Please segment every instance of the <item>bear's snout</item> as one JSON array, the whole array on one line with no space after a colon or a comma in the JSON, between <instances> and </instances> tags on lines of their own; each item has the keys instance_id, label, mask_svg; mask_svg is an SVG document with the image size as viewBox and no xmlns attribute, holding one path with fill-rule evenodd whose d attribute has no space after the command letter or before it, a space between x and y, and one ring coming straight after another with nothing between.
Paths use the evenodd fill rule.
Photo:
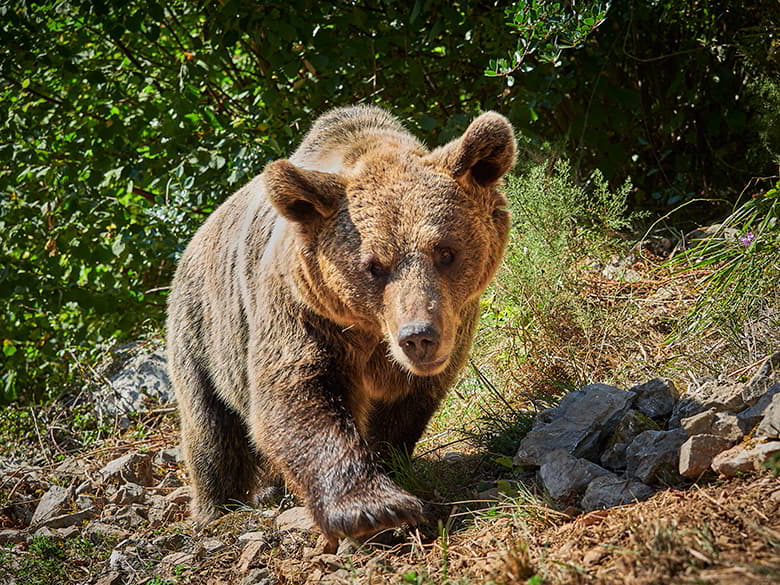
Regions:
<instances>
[{"instance_id":1,"label":"bear's snout","mask_svg":"<svg viewBox=\"0 0 780 585\"><path fill-rule=\"evenodd\" d=\"M425 321L413 321L402 326L399 331L398 342L404 353L409 359L417 365L425 366L431 363L436 355L439 345L440 336L437 328L433 323Z\"/></svg>"}]
</instances>

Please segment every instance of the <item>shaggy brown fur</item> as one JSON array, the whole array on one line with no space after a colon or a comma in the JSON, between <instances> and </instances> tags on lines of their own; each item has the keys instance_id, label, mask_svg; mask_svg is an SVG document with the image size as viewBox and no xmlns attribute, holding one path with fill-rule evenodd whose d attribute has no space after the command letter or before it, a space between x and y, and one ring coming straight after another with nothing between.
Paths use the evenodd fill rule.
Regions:
<instances>
[{"instance_id":1,"label":"shaggy brown fur","mask_svg":"<svg viewBox=\"0 0 780 585\"><path fill-rule=\"evenodd\" d=\"M181 414L184 453L194 490L193 516L202 523L216 516L226 504L248 501L261 470L269 467L282 473L289 486L306 501L322 532L332 540L339 536L357 536L422 518L422 502L393 483L379 464L385 448L412 449L467 356L478 315L478 298L496 271L507 243L509 224L506 199L496 187L515 160L513 130L504 117L488 112L475 120L462 137L430 153L388 113L372 106L335 109L319 118L290 160L277 160L217 209L192 239L179 264L169 300L168 359Z\"/></svg>"}]
</instances>

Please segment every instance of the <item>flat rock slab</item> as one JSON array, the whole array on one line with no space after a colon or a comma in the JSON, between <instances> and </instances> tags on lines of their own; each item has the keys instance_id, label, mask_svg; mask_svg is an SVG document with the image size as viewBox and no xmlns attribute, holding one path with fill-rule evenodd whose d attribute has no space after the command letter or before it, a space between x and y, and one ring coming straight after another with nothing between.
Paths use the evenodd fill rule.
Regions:
<instances>
[{"instance_id":1,"label":"flat rock slab","mask_svg":"<svg viewBox=\"0 0 780 585\"><path fill-rule=\"evenodd\" d=\"M581 501L580 506L586 512L634 503L648 499L654 492L653 488L643 483L629 479L620 478L613 474L598 476L590 482Z\"/></svg>"},{"instance_id":2,"label":"flat rock slab","mask_svg":"<svg viewBox=\"0 0 780 585\"><path fill-rule=\"evenodd\" d=\"M276 527L281 531L292 530L312 530L316 526L311 516L306 508L302 507L295 507L282 512L275 520Z\"/></svg>"},{"instance_id":3,"label":"flat rock slab","mask_svg":"<svg viewBox=\"0 0 780 585\"><path fill-rule=\"evenodd\" d=\"M239 559L237 568L240 575L245 575L252 569L261 568L265 567L265 553L270 548L266 541L262 540L252 540L247 543Z\"/></svg>"},{"instance_id":4,"label":"flat rock slab","mask_svg":"<svg viewBox=\"0 0 780 585\"><path fill-rule=\"evenodd\" d=\"M688 435L681 428L669 431L646 431L637 436L626 450L626 470L628 476L648 484L659 482L673 483L679 479L678 471L679 453L680 446L686 441Z\"/></svg>"},{"instance_id":5,"label":"flat rock slab","mask_svg":"<svg viewBox=\"0 0 780 585\"><path fill-rule=\"evenodd\" d=\"M680 447L679 466L679 474L685 477L695 478L710 470L713 459L722 452L730 448L735 442L727 438L705 434L698 434L688 438Z\"/></svg>"},{"instance_id":6,"label":"flat rock slab","mask_svg":"<svg viewBox=\"0 0 780 585\"><path fill-rule=\"evenodd\" d=\"M780 441L771 441L771 442L749 445L741 444L722 452L713 459L712 465L712 469L723 476L732 477L740 473L748 473L760 470L764 462L773 454L780 452Z\"/></svg>"},{"instance_id":7,"label":"flat rock slab","mask_svg":"<svg viewBox=\"0 0 780 585\"><path fill-rule=\"evenodd\" d=\"M146 496L146 493L143 487L134 483L128 482L119 488L109 501L112 503L118 505L126 505L143 502Z\"/></svg>"},{"instance_id":8,"label":"flat rock slab","mask_svg":"<svg viewBox=\"0 0 780 585\"><path fill-rule=\"evenodd\" d=\"M679 397L679 392L674 384L671 380L660 378L655 378L643 384L631 388L630 391L635 392L637 396L633 407L643 414L654 419L668 417L671 413L673 408Z\"/></svg>"},{"instance_id":9,"label":"flat rock slab","mask_svg":"<svg viewBox=\"0 0 780 585\"><path fill-rule=\"evenodd\" d=\"M16 544L25 541L27 535L23 530L9 529L0 530L0 546L6 546L10 544Z\"/></svg>"},{"instance_id":10,"label":"flat rock slab","mask_svg":"<svg viewBox=\"0 0 780 585\"><path fill-rule=\"evenodd\" d=\"M150 456L134 452L131 452L110 462L98 471L98 475L103 482L110 483L134 483L143 486L149 486L153 485L152 469Z\"/></svg>"},{"instance_id":11,"label":"flat rock slab","mask_svg":"<svg viewBox=\"0 0 780 585\"><path fill-rule=\"evenodd\" d=\"M773 401L775 395L780 394L780 384L775 384L770 387L767 390L754 405L738 413L737 416L741 429L746 434L753 430L762 420L767 409Z\"/></svg>"},{"instance_id":12,"label":"flat rock slab","mask_svg":"<svg viewBox=\"0 0 780 585\"><path fill-rule=\"evenodd\" d=\"M541 465L546 454L558 449L565 449L576 457L597 460L601 444L609 434L616 423L631 407L636 394L603 384L591 384L568 394L554 410L553 416L549 418L541 417L540 424L530 431L522 441L513 462L517 465Z\"/></svg>"},{"instance_id":13,"label":"flat rock slab","mask_svg":"<svg viewBox=\"0 0 780 585\"><path fill-rule=\"evenodd\" d=\"M171 568L175 568L179 566L190 568L194 565L196 559L193 554L182 552L174 552L164 557L161 561L161 565Z\"/></svg>"},{"instance_id":14,"label":"flat rock slab","mask_svg":"<svg viewBox=\"0 0 780 585\"><path fill-rule=\"evenodd\" d=\"M689 437L696 435L712 435L733 441L741 439L744 434L738 416L727 412L720 412L715 408L711 408L703 412L681 420L681 427L685 430Z\"/></svg>"},{"instance_id":15,"label":"flat rock slab","mask_svg":"<svg viewBox=\"0 0 780 585\"><path fill-rule=\"evenodd\" d=\"M72 489L54 485L44 494L34 512L31 521L31 525L38 525L47 520L61 513L62 509L67 505L72 495Z\"/></svg>"},{"instance_id":16,"label":"flat rock slab","mask_svg":"<svg viewBox=\"0 0 780 585\"><path fill-rule=\"evenodd\" d=\"M776 393L772 397L771 401L763 413L763 417L756 430L756 437L775 439L780 438L780 393Z\"/></svg>"},{"instance_id":17,"label":"flat rock slab","mask_svg":"<svg viewBox=\"0 0 780 585\"><path fill-rule=\"evenodd\" d=\"M736 413L748 406L743 397L747 385L740 383L734 383L712 379L708 379L695 386L691 386L686 393L682 395L673 408L669 423L670 427L680 426L681 420L713 408L717 411L723 411Z\"/></svg>"},{"instance_id":18,"label":"flat rock slab","mask_svg":"<svg viewBox=\"0 0 780 585\"><path fill-rule=\"evenodd\" d=\"M126 538L130 535L129 531L123 529L113 525L96 521L89 524L84 531L84 535L88 537L93 537L97 539L102 538L111 538L120 541Z\"/></svg>"},{"instance_id":19,"label":"flat rock slab","mask_svg":"<svg viewBox=\"0 0 780 585\"><path fill-rule=\"evenodd\" d=\"M559 449L548 454L539 470L539 477L543 486L553 499L562 501L571 500L579 496L593 479L601 475L609 474L609 471L592 462L572 456L566 449Z\"/></svg>"},{"instance_id":20,"label":"flat rock slab","mask_svg":"<svg viewBox=\"0 0 780 585\"><path fill-rule=\"evenodd\" d=\"M78 512L60 515L49 518L39 523L38 526L53 529L70 527L91 519L98 515L96 509L87 509Z\"/></svg>"}]
</instances>

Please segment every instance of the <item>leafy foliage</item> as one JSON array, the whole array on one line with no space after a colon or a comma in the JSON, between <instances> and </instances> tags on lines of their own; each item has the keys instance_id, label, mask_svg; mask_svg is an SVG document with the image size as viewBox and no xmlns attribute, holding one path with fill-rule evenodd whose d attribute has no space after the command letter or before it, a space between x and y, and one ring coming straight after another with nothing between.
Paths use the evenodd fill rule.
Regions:
<instances>
[{"instance_id":1,"label":"leafy foliage","mask_svg":"<svg viewBox=\"0 0 780 585\"><path fill-rule=\"evenodd\" d=\"M597 167L612 184L620 184L629 176L637 189L632 195L632 206L641 208L673 206L701 194L716 194L732 201L753 176L774 176L780 163L780 47L777 40L780 29L780 13L774 0L737 5L727 0L699 0L683 3L666 0L633 0L612 3L602 24L603 2L571 3L578 11L553 12L554 2L515 3L514 25L522 36L514 61L505 59L492 72L515 78L507 92L505 112L526 135L560 145L582 177ZM562 52L555 35L562 20L568 16L579 50ZM535 26L539 18L552 24L552 35ZM726 209L691 207L690 211L720 213Z\"/></svg>"},{"instance_id":2,"label":"leafy foliage","mask_svg":"<svg viewBox=\"0 0 780 585\"><path fill-rule=\"evenodd\" d=\"M539 62L557 66L564 50L579 47L604 21L611 2L593 2L578 6L572 3L569 7L562 3L532 0L528 2L518 2L506 9L506 15L509 20L508 24L518 35L516 50L505 58L493 59L485 73L489 76L505 76L510 86L514 84L514 78L509 76L518 71L529 72L535 68L529 62L532 55Z\"/></svg>"},{"instance_id":3,"label":"leafy foliage","mask_svg":"<svg viewBox=\"0 0 780 585\"><path fill-rule=\"evenodd\" d=\"M179 0L164 4L143 1L94 3L83 0L21 2L1 7L0 97L4 112L0 143L0 228L3 232L0 295L4 301L0 330L4 360L0 400L36 400L72 387L94 344L135 332L146 319L159 327L164 307L164 294L177 254L206 215L236 187L261 170L266 161L286 155L317 113L335 105L382 98L421 131L445 141L461 131L478 105L494 105L487 88L495 84L482 76L483 51L495 51L508 37L500 20L490 26L497 9L478 4L455 7L445 1L416 3L412 9L395 2L259 4L239 1L203 4ZM464 90L461 79L477 80Z\"/></svg>"},{"instance_id":4,"label":"leafy foliage","mask_svg":"<svg viewBox=\"0 0 780 585\"><path fill-rule=\"evenodd\" d=\"M333 106L365 101L387 105L433 146L457 136L478 110L497 109L508 115L538 151L545 142L564 149L576 175L587 179L599 167L611 189L632 177L632 205L673 204L692 193L720 189L725 194L753 174L771 176L780 155L780 93L777 78L777 12L774 0L736 7L724 0L597 2L472 2L372 0L326 3L309 0L293 3L158 1L22 0L0 6L0 231L0 340L3 360L0 401L32 402L78 388L95 348L161 325L167 285L180 249L211 210L270 160L287 155L316 115Z\"/></svg>"}]
</instances>

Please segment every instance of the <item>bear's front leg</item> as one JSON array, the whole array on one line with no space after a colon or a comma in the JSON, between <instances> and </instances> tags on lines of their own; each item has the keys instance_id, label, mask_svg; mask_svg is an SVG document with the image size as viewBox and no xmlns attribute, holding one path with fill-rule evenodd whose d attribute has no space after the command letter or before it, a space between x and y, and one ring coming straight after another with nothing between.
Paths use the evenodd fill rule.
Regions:
<instances>
[{"instance_id":1,"label":"bear's front leg","mask_svg":"<svg viewBox=\"0 0 780 585\"><path fill-rule=\"evenodd\" d=\"M420 500L394 484L381 470L376 457L359 433L354 420L346 405L345 394L348 382L339 375L337 369L312 365L305 367L297 364L275 374L276 383L254 391L250 419L253 436L256 444L283 473L289 484L304 498L316 522L324 534L333 543L338 537L360 537L405 523L416 524L423 520L423 506Z\"/></svg>"},{"instance_id":2,"label":"bear's front leg","mask_svg":"<svg viewBox=\"0 0 780 585\"><path fill-rule=\"evenodd\" d=\"M372 404L369 426L369 441L374 451L378 453L383 463L388 461L394 450L411 456L417 442L423 433L431 417L437 409L439 401L433 391L425 389L429 391L413 392L401 399L394 402L376 402Z\"/></svg>"}]
</instances>

